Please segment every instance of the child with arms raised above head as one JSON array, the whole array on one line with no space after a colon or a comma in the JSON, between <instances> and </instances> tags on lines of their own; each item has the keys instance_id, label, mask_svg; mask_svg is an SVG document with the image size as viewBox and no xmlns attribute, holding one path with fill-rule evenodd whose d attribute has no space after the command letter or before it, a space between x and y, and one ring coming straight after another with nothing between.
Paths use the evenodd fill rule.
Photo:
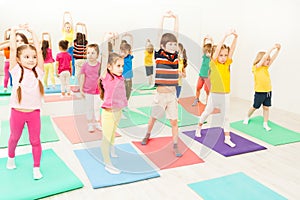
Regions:
<instances>
[{"instance_id":1,"label":"child with arms raised above head","mask_svg":"<svg viewBox=\"0 0 300 200\"><path fill-rule=\"evenodd\" d=\"M243 123L248 125L249 119L256 109L259 109L260 106L263 105L263 115L264 119L263 126L266 131L270 131L272 129L268 126L269 112L269 108L271 105L272 88L271 83L270 75L268 70L271 65L278 55L278 54L280 50L281 46L280 44L276 44L267 52L259 52L256 57L253 64L252 71L254 75L254 84L255 82L254 89L255 89L254 102L253 107L250 108L246 117Z\"/></svg>"}]
</instances>

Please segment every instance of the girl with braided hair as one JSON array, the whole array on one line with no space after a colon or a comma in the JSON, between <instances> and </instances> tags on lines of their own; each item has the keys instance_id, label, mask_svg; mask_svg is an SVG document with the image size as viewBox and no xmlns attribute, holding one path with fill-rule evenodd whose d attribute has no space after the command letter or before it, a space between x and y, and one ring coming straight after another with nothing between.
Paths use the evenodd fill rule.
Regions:
<instances>
[{"instance_id":1,"label":"girl with braided hair","mask_svg":"<svg viewBox=\"0 0 300 200\"><path fill-rule=\"evenodd\" d=\"M36 34L26 25L19 25L21 26L11 28L10 49L10 66L9 70L13 78L13 86L10 101L11 112L10 119L10 137L8 143L8 153L7 168L12 169L16 168L15 161L15 152L17 144L22 134L25 123L27 124L30 142L32 146L33 162L33 177L35 180L43 177L40 171L40 163L42 151L40 139L41 122L40 115L40 110L42 103L42 99L44 92L44 88L41 81L43 74L43 57ZM27 44L21 44L19 47L17 43L16 32L17 29L25 30L32 34L33 41L33 45Z\"/></svg>"}]
</instances>

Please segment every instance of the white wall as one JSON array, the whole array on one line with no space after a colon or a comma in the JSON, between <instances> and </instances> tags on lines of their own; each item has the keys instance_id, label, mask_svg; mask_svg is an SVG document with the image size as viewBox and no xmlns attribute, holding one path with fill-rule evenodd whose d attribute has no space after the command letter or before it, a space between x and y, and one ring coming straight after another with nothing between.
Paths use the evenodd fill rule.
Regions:
<instances>
[{"instance_id":1,"label":"white wall","mask_svg":"<svg viewBox=\"0 0 300 200\"><path fill-rule=\"evenodd\" d=\"M196 1L192 0L150 0L146 1L138 0L123 1L119 0L102 1L86 0L75 0L71 1L61 0L44 1L40 0L14 1L0 1L0 38L3 38L3 32L7 28L27 21L39 35L44 31L50 32L53 39L53 51L57 51L57 44L61 37L62 18L64 11L70 11L74 22L85 22L88 29L88 39L90 43L94 42L101 43L104 32L109 31L123 32L148 28L155 29L159 27L161 16L167 10L172 9L179 17L179 32L195 43L186 45L188 54L194 65L199 67L201 52L194 44L201 45L202 39L205 34L211 34L217 43L225 31L232 27L237 29L239 35L238 42L232 66L232 95L252 101L253 95L253 77L251 73L252 62L258 50L267 50L275 43L282 43L282 49L270 72L273 86L273 106L291 112L300 114L300 94L297 82L299 75L298 53L300 32L299 17L300 2L296 0L255 0L251 1L227 0ZM146 32L140 38L140 42L134 44L134 49L143 48L144 40L149 37L153 40L156 40L155 34L151 34ZM135 65L142 66L142 54L138 50L135 56ZM188 78L191 85L195 85L197 69ZM100 6L94 4L99 1ZM199 54L199 59L195 58Z\"/></svg>"}]
</instances>

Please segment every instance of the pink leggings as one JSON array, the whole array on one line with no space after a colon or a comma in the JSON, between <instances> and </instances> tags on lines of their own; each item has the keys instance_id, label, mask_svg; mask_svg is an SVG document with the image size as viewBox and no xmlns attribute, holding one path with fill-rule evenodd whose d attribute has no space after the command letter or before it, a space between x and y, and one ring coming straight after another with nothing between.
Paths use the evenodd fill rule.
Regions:
<instances>
[{"instance_id":1,"label":"pink leggings","mask_svg":"<svg viewBox=\"0 0 300 200\"><path fill-rule=\"evenodd\" d=\"M15 150L18 142L22 134L22 132L24 128L25 123L27 123L28 130L29 134L29 139L32 146L32 151L34 163L34 167L39 167L40 165L41 155L42 151L40 139L41 122L40 117L40 110L35 110L31 112L22 112L13 108L11 109L10 124L10 128L11 132L8 144L8 155L11 159L15 157Z\"/></svg>"},{"instance_id":2,"label":"pink leggings","mask_svg":"<svg viewBox=\"0 0 300 200\"><path fill-rule=\"evenodd\" d=\"M12 86L12 82L11 77L9 71L9 63L10 65L9 61L6 60L5 62L4 71L4 88L7 88L8 86L8 82L10 78L10 86Z\"/></svg>"}]
</instances>

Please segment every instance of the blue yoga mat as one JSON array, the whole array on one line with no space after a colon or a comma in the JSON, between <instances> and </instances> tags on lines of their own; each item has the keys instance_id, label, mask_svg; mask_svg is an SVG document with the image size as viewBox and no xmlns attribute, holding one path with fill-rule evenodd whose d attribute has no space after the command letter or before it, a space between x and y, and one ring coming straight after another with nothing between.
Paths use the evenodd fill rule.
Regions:
<instances>
[{"instance_id":1,"label":"blue yoga mat","mask_svg":"<svg viewBox=\"0 0 300 200\"><path fill-rule=\"evenodd\" d=\"M61 85L57 84L57 86L56 84L54 89L52 86L47 87L49 88L44 87L44 91L46 94L57 93L61 93Z\"/></svg>"},{"instance_id":2,"label":"blue yoga mat","mask_svg":"<svg viewBox=\"0 0 300 200\"><path fill-rule=\"evenodd\" d=\"M122 171L120 174L116 175L111 174L105 170L103 162L102 155L100 148L94 148L79 150L74 150L76 155L84 169L91 183L93 188L99 188L117 185L129 183L143 180L153 178L159 177L160 176L155 169L150 166L135 150L131 145L126 143L126 144L115 145L116 152L119 157L117 158L111 158L113 165Z\"/></svg>"},{"instance_id":3,"label":"blue yoga mat","mask_svg":"<svg viewBox=\"0 0 300 200\"><path fill-rule=\"evenodd\" d=\"M255 180L245 174L240 172L226 176L221 177L204 181L188 184L189 187L205 200L287 200L287 199L274 191Z\"/></svg>"},{"instance_id":4,"label":"blue yoga mat","mask_svg":"<svg viewBox=\"0 0 300 200\"><path fill-rule=\"evenodd\" d=\"M0 175L1 179L0 184L0 199L6 200L15 199L37 199L60 193L76 189L83 187L82 183L77 177L67 166L56 154L52 149L47 149L42 152L41 166L40 166L43 178L39 180L34 180L32 176L33 165L32 154L30 153L22 155L17 155L15 159L17 168L12 170L6 169L7 158L0 158Z\"/></svg>"}]
</instances>

